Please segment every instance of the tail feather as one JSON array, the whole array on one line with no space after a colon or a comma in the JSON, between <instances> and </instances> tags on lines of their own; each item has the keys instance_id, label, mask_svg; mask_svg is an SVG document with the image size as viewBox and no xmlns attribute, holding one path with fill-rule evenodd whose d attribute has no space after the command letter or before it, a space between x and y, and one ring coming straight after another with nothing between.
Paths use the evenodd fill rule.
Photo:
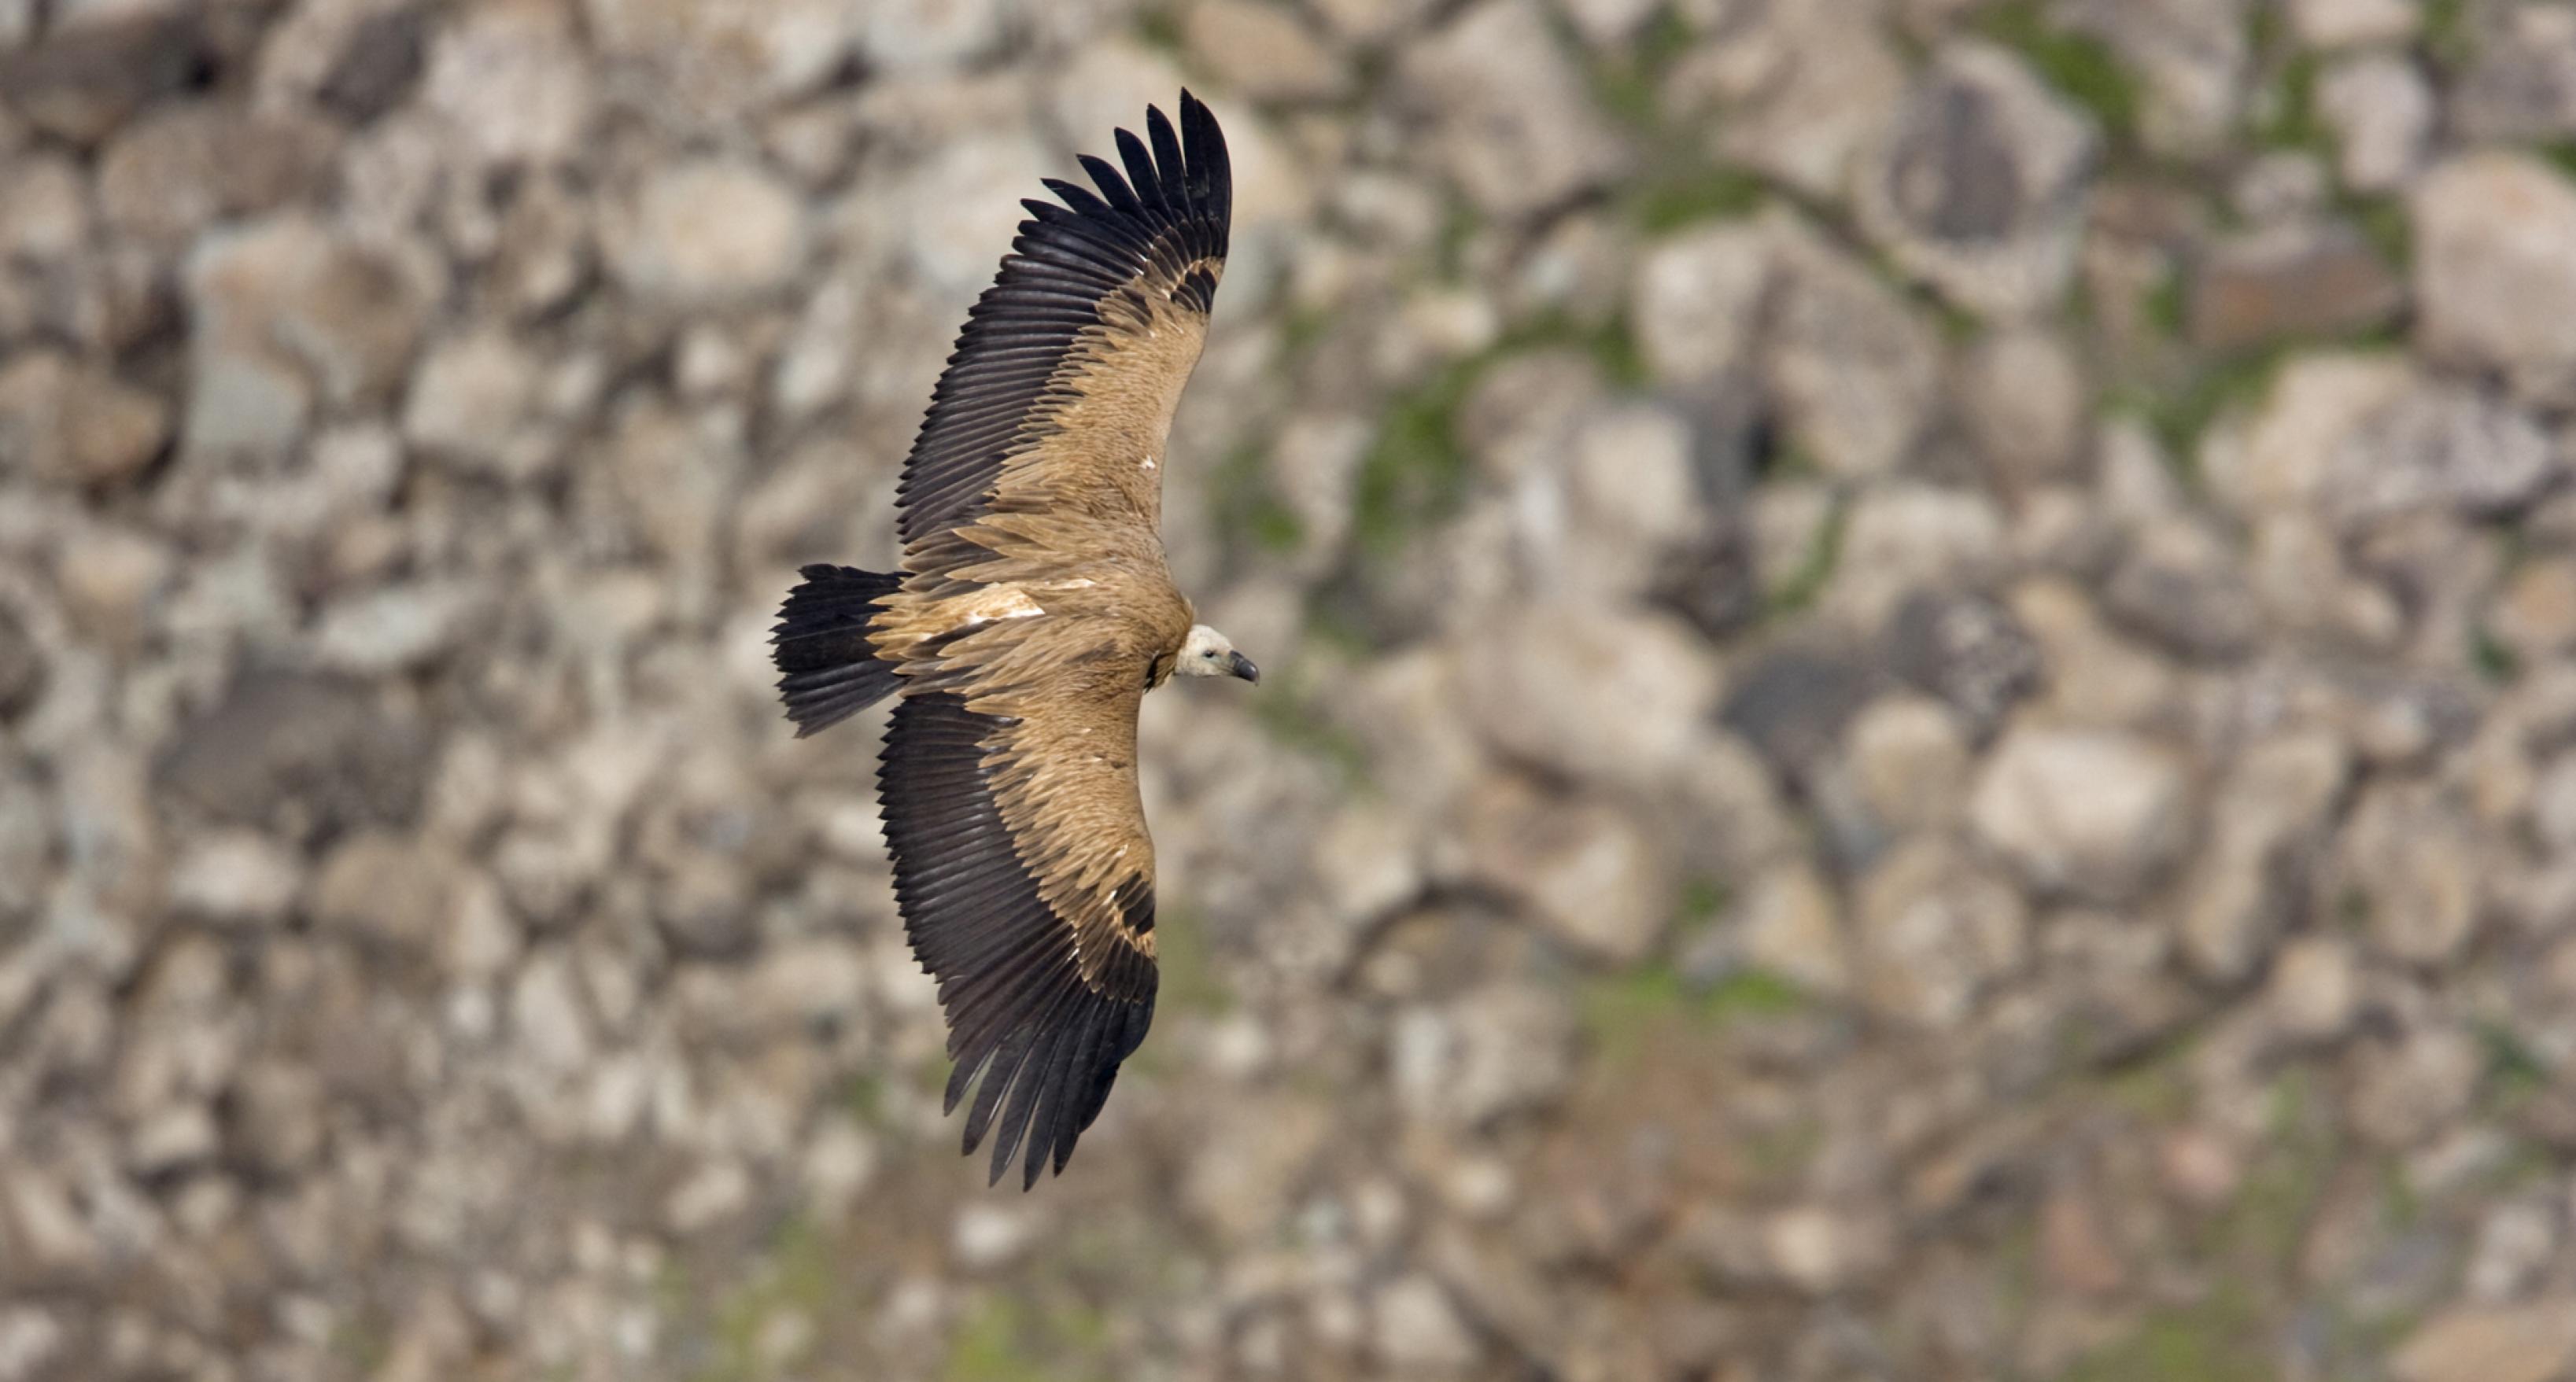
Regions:
<instances>
[{"instance_id":1,"label":"tail feather","mask_svg":"<svg viewBox=\"0 0 2576 1382\"><path fill-rule=\"evenodd\" d=\"M866 635L880 599L898 587L900 576L816 563L799 570L804 580L788 594L773 633L774 660L783 675L778 686L789 718L797 724L799 738L820 732L892 693L899 682L893 667L877 655Z\"/></svg>"}]
</instances>

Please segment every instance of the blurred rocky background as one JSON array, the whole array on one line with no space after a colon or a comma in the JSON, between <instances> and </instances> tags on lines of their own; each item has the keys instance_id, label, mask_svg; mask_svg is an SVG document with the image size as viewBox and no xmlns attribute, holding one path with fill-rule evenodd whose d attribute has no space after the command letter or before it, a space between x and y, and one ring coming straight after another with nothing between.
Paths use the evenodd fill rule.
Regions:
<instances>
[{"instance_id":1,"label":"blurred rocky background","mask_svg":"<svg viewBox=\"0 0 2576 1382\"><path fill-rule=\"evenodd\" d=\"M2576 1372L2576 4L2462 0L0 0L0 1379L1556 1379L2554 1382ZM1166 899L1159 1021L1063 1179L989 1192L938 1110L942 1026L893 915L872 798L876 720L793 743L771 697L765 631L799 561L889 561L891 483L951 337L1038 183L1189 82L1223 113L1241 181L1234 258L1168 470L1175 568L1271 678L1152 697L1145 760Z\"/></svg>"}]
</instances>

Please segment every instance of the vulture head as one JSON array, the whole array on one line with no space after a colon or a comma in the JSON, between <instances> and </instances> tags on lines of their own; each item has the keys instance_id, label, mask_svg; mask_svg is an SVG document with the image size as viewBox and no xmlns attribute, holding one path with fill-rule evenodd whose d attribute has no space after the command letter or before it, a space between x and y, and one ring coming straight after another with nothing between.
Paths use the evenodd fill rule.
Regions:
<instances>
[{"instance_id":1,"label":"vulture head","mask_svg":"<svg viewBox=\"0 0 2576 1382\"><path fill-rule=\"evenodd\" d=\"M1194 624L1190 629L1181 651L1175 671L1178 675L1199 676L1234 676L1257 684L1260 671L1253 661L1235 649L1224 634L1204 624Z\"/></svg>"}]
</instances>

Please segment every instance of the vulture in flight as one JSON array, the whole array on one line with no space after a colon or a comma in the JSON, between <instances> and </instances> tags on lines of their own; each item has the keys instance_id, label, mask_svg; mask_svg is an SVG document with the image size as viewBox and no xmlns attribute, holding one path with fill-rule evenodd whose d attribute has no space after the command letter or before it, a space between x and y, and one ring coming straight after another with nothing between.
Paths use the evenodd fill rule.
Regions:
<instances>
[{"instance_id":1,"label":"vulture in flight","mask_svg":"<svg viewBox=\"0 0 2576 1382\"><path fill-rule=\"evenodd\" d=\"M1143 695L1176 675L1258 678L1256 665L1196 617L1170 575L1158 529L1161 473L1176 402L1201 353L1227 249L1231 188L1226 146L1212 113L1183 91L1177 125L1149 107L1144 138L1116 132L1124 172L1098 157L1080 160L1097 189L1049 178L1056 203L1033 200L995 280L971 309L905 464L897 497L899 571L805 566L773 633L782 699L802 738L891 695L896 696L881 756L878 788L898 903L914 955L936 980L955 1066L944 1096L950 1112L974 1089L962 1140L969 1155L990 1135L994 1183L1024 1145L1023 1189L1050 1163L1059 1174L1150 1024L1157 987L1154 854L1138 791L1137 719Z\"/></svg>"}]
</instances>

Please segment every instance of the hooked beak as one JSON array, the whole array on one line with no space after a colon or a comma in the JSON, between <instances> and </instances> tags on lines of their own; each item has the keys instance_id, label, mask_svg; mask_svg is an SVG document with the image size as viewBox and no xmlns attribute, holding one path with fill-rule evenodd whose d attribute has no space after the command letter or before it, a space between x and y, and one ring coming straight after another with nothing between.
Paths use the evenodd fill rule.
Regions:
<instances>
[{"instance_id":1,"label":"hooked beak","mask_svg":"<svg viewBox=\"0 0 2576 1382\"><path fill-rule=\"evenodd\" d=\"M1255 684L1259 682L1260 674L1257 665L1239 651L1231 652L1228 670L1231 675Z\"/></svg>"}]
</instances>

